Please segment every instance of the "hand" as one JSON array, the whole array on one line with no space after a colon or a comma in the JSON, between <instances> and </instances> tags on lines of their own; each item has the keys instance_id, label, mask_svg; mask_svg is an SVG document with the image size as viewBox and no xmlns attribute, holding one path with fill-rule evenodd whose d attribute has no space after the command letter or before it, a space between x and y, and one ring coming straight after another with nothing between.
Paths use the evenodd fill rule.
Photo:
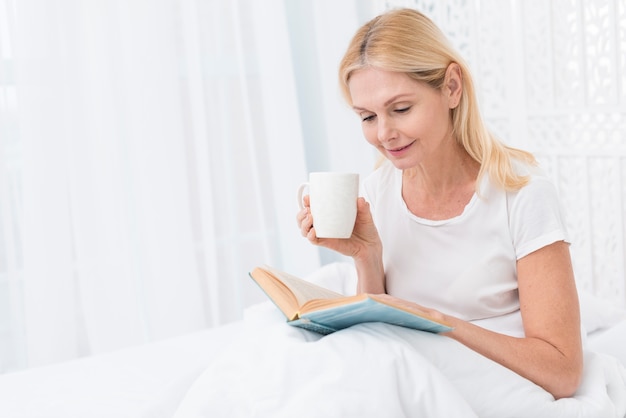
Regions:
<instances>
[{"instance_id":1,"label":"hand","mask_svg":"<svg viewBox=\"0 0 626 418\"><path fill-rule=\"evenodd\" d=\"M407 300L398 298L394 296L387 294L377 294L376 298L387 302L396 306L398 306L410 312L412 312L425 317L430 318L438 322L450 325L451 317L445 315L438 311L434 309L428 308Z\"/></svg>"},{"instance_id":2,"label":"hand","mask_svg":"<svg viewBox=\"0 0 626 418\"><path fill-rule=\"evenodd\" d=\"M364 198L360 197L357 201L357 214L354 228L351 237L347 239L325 238L317 238L315 233L314 222L310 209L310 201L308 195L303 198L304 209L299 211L296 218L302 235L308 239L312 244L324 247L338 252L342 254L356 259L360 256L365 257L372 254L372 250L378 252L382 250L382 245L370 211L369 204Z\"/></svg>"}]
</instances>

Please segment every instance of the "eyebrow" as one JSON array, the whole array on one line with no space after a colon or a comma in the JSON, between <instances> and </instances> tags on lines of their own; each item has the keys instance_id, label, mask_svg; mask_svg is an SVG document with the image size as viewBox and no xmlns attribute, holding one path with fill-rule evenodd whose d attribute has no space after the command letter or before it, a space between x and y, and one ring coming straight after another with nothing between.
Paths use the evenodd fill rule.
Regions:
<instances>
[{"instance_id":1,"label":"eyebrow","mask_svg":"<svg viewBox=\"0 0 626 418\"><path fill-rule=\"evenodd\" d=\"M383 105L385 107L392 103L398 99L403 97L406 96L410 96L410 94L408 93L403 93L396 95L387 100ZM361 108L356 106L352 106L353 110L358 111L367 111L367 109Z\"/></svg>"}]
</instances>

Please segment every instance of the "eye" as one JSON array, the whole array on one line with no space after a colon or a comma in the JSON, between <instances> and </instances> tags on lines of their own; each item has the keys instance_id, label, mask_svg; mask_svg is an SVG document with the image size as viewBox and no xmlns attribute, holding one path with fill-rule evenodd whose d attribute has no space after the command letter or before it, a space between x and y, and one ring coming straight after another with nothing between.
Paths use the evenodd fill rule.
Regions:
<instances>
[{"instance_id":1,"label":"eye","mask_svg":"<svg viewBox=\"0 0 626 418\"><path fill-rule=\"evenodd\" d=\"M406 106L408 107L404 107L396 109L395 110L396 113L404 113L408 112L411 108L411 106Z\"/></svg>"},{"instance_id":2,"label":"eye","mask_svg":"<svg viewBox=\"0 0 626 418\"><path fill-rule=\"evenodd\" d=\"M361 116L362 123L363 122L367 122L372 121L375 117L376 116L372 114L370 115L365 115Z\"/></svg>"}]
</instances>

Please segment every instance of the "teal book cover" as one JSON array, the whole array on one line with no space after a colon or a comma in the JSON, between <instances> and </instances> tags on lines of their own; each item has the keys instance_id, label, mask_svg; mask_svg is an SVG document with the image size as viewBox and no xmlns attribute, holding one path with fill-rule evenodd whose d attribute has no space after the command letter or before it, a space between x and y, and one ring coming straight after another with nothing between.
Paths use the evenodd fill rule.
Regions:
<instances>
[{"instance_id":1,"label":"teal book cover","mask_svg":"<svg viewBox=\"0 0 626 418\"><path fill-rule=\"evenodd\" d=\"M328 334L360 323L371 322L382 322L428 332L437 333L451 331L451 327L445 325L378 301L370 297L326 309L322 309L309 312L301 312L298 319L289 321L290 325L296 326L323 334Z\"/></svg>"}]
</instances>

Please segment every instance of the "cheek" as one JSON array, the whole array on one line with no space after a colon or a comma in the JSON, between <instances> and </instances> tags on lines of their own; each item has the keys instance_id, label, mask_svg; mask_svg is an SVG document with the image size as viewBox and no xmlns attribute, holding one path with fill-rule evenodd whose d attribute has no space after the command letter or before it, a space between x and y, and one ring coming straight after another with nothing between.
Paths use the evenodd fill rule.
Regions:
<instances>
[{"instance_id":1,"label":"cheek","mask_svg":"<svg viewBox=\"0 0 626 418\"><path fill-rule=\"evenodd\" d=\"M362 130L364 137L369 144L374 146L376 147L380 146L380 142L378 140L377 132L376 128L372 125L364 125L366 124L362 125Z\"/></svg>"},{"instance_id":2,"label":"cheek","mask_svg":"<svg viewBox=\"0 0 626 418\"><path fill-rule=\"evenodd\" d=\"M449 115L447 111L443 112L436 108L432 108L427 111L415 116L407 126L405 131L407 135L411 136L413 138L420 138L439 137L443 132L447 131L447 127L449 123Z\"/></svg>"}]
</instances>

